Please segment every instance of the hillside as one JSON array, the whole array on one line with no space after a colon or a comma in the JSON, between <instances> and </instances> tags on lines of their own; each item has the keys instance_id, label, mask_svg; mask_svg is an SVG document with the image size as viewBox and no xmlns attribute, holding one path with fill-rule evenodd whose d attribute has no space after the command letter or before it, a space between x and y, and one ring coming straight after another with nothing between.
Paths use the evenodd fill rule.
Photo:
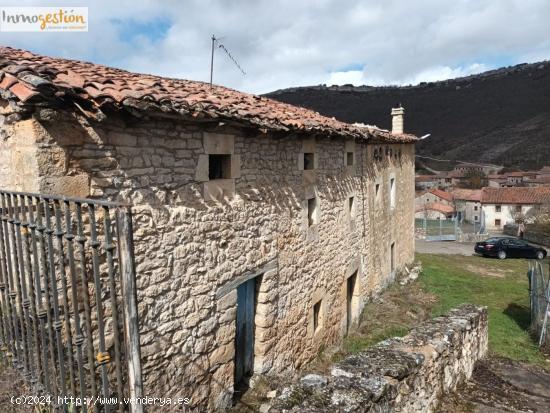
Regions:
<instances>
[{"instance_id":1,"label":"hillside","mask_svg":"<svg viewBox=\"0 0 550 413\"><path fill-rule=\"evenodd\" d=\"M418 143L416 153L448 159L485 162L526 169L535 169L550 163L550 61L513 66L462 78L403 87L335 86L317 86L293 88L275 91L266 95L277 100L309 108L331 117L348 122L360 122L377 125L386 129L390 128L390 108L399 102L406 108L405 130L419 136L431 133L430 137Z\"/></svg>"}]
</instances>

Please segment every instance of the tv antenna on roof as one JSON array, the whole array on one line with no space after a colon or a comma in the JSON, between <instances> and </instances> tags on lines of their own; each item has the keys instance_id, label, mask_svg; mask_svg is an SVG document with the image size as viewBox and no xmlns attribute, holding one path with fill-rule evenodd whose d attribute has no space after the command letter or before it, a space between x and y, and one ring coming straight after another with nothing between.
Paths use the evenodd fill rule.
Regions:
<instances>
[{"instance_id":1,"label":"tv antenna on roof","mask_svg":"<svg viewBox=\"0 0 550 413\"><path fill-rule=\"evenodd\" d=\"M213 83L214 54L216 46L222 49L226 54L233 62L242 74L245 75L247 74L225 46L219 41L222 40L217 38L213 34L211 38L212 42L211 55L210 79L210 87L212 87Z\"/></svg>"}]
</instances>

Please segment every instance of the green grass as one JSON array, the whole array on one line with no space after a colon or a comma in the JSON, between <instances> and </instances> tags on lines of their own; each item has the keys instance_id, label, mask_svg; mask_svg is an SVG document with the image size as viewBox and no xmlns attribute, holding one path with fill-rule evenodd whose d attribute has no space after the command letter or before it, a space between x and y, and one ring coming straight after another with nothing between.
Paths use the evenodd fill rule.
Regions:
<instances>
[{"instance_id":1,"label":"green grass","mask_svg":"<svg viewBox=\"0 0 550 413\"><path fill-rule=\"evenodd\" d=\"M418 278L424 290L436 296L439 300L431 310L433 316L440 315L462 303L469 303L488 306L489 319L489 350L491 354L527 362L548 366L544 356L539 350L529 333L529 308L527 266L527 260L499 260L472 256L417 254L417 259L423 263L423 274Z\"/></svg>"}]
</instances>

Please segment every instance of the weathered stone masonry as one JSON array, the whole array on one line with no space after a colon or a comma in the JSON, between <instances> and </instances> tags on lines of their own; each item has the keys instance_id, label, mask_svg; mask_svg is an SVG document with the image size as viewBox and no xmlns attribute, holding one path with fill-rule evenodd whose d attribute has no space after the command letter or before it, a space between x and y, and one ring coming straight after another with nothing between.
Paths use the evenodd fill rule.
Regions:
<instances>
[{"instance_id":1,"label":"weathered stone masonry","mask_svg":"<svg viewBox=\"0 0 550 413\"><path fill-rule=\"evenodd\" d=\"M370 144L316 136L284 135L224 127L213 127L164 119L146 121L129 118L111 118L99 124L62 113L52 121L29 119L7 128L2 146L23 140L31 149L33 167L20 174L22 164L8 159L8 174L1 175L0 187L124 200L134 204L135 243L146 394L154 395L170 393L190 397L194 405L210 409L228 404L232 394L236 295L235 285L251 276L258 275L254 370L258 373L279 373L297 368L313 358L322 346L338 341L346 329L346 279L357 272L353 311L356 317L367 300L392 279L391 246L394 242L394 272L413 260L413 227L414 149L412 144ZM219 201L209 198L200 174L201 162L214 141L232 142L234 196ZM308 227L307 198L316 196L319 202L318 224ZM304 151L314 151L316 169L303 171L300 164ZM313 305L321 299L320 328L313 332ZM395 179L395 207L390 207L390 180ZM353 152L353 166L347 166L347 152ZM349 196L353 196L353 207L349 211Z\"/></svg>"},{"instance_id":2,"label":"weathered stone masonry","mask_svg":"<svg viewBox=\"0 0 550 413\"><path fill-rule=\"evenodd\" d=\"M487 308L463 305L445 315L423 323L414 329L406 337L389 339L365 351L350 356L332 366L330 374L324 375L311 374L305 376L297 383L283 389L269 410L270 413L287 412L291 413L390 412L435 412L442 395L453 391L471 377L475 362L485 356L488 346L488 331Z\"/></svg>"}]
</instances>

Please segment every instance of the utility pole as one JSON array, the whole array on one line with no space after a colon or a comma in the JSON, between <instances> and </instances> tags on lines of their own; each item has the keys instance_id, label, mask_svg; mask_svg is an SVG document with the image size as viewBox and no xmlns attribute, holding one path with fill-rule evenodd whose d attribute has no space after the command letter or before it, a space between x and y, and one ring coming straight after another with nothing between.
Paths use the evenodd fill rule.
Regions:
<instances>
[{"instance_id":1,"label":"utility pole","mask_svg":"<svg viewBox=\"0 0 550 413\"><path fill-rule=\"evenodd\" d=\"M212 89L213 81L213 72L214 54L215 44L216 40L215 35L212 35L211 41L212 39L211 55L210 82L210 86Z\"/></svg>"}]
</instances>

